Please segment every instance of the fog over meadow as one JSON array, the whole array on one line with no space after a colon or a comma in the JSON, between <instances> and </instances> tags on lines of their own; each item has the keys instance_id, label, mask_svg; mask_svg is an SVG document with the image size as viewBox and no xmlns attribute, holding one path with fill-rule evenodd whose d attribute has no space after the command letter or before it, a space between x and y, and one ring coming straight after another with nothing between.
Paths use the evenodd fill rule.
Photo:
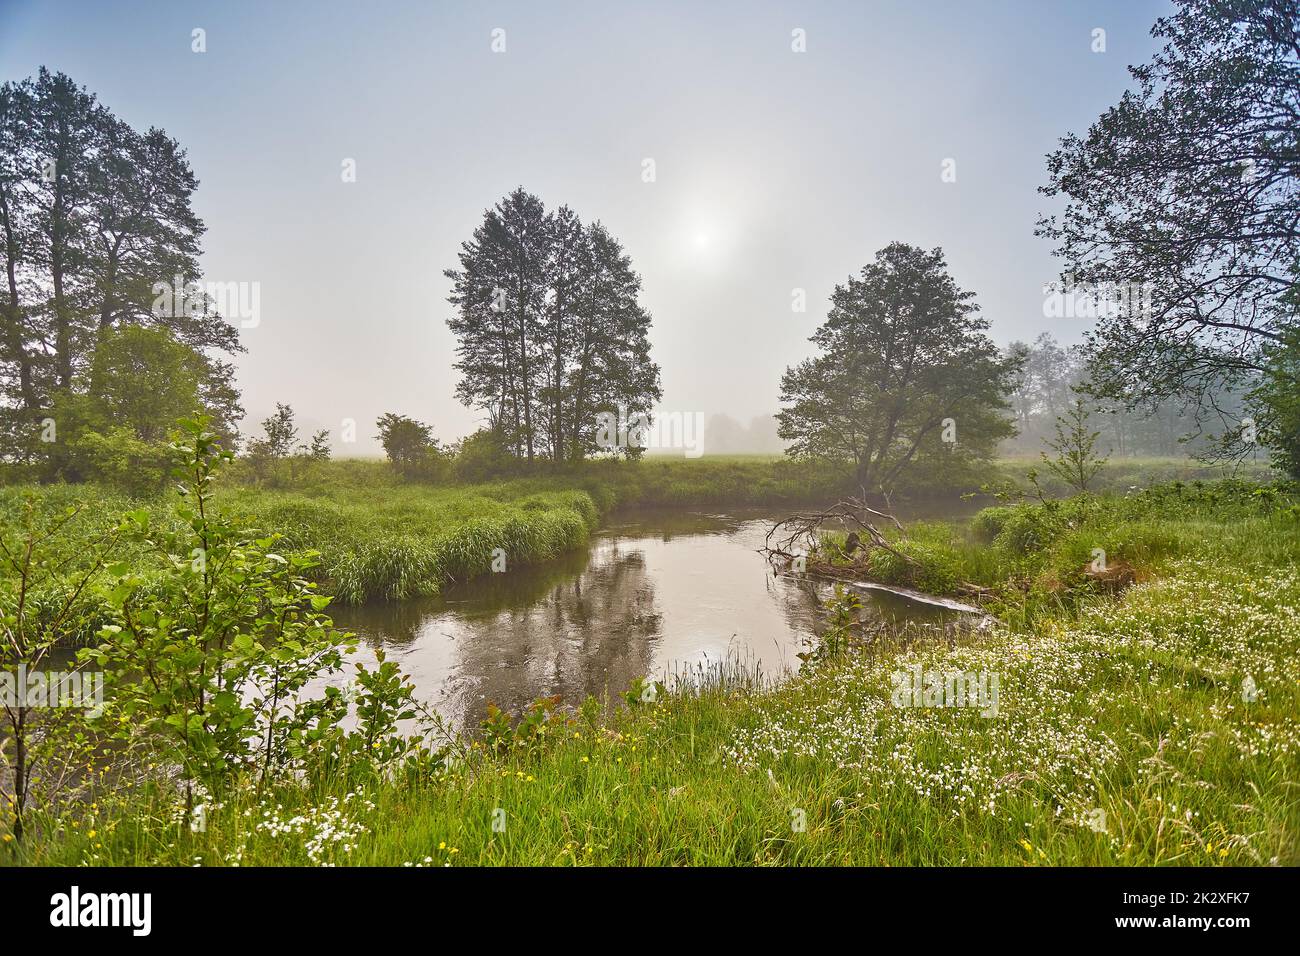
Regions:
<instances>
[{"instance_id":1,"label":"fog over meadow","mask_svg":"<svg viewBox=\"0 0 1300 956\"><path fill-rule=\"evenodd\" d=\"M1079 341L1086 319L1045 316L1043 288L1060 270L1033 225L1046 206L1044 158L1065 131L1083 131L1129 84L1126 65L1146 60L1154 48L1149 27L1170 5L1144 1L1095 4L657 4L652 6L386 3L364 11L333 2L304 7L243 3L160 9L130 21L96 3L1 3L0 69L9 78L31 75L42 65L71 74L130 124L161 126L185 145L200 183L194 207L207 224L202 265L211 282L257 283L259 315L240 332L248 351L237 358L248 432L282 401L295 406L303 432L330 428L337 455L377 455L374 420L386 411L415 416L449 442L475 430L480 413L457 402L446 270L489 206L521 184L552 208L567 204L585 221L600 220L621 240L643 280L653 356L663 370L663 409L705 416L707 452L779 451L772 423L783 369L813 351L806 338L824 318L829 293L893 240L943 249L957 283L974 292L1000 345L1050 331L1064 344ZM344 419L358 422L356 443L337 441ZM195 29L204 31L205 51L191 50Z\"/></svg>"}]
</instances>

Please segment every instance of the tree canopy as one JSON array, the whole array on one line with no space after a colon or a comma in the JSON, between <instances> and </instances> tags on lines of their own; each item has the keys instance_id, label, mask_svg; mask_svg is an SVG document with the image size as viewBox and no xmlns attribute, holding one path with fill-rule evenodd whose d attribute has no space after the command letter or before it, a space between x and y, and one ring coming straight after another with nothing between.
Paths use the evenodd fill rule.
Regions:
<instances>
[{"instance_id":1,"label":"tree canopy","mask_svg":"<svg viewBox=\"0 0 1300 956\"><path fill-rule=\"evenodd\" d=\"M992 455L999 440L1013 434L1006 397L1022 359L1015 355L1003 356L985 333L988 327L970 293L960 290L948 273L943 253L895 242L878 252L874 261L834 290L827 320L810 339L820 348L817 355L787 370L782 380L779 436L791 443L790 454L851 465L860 486L867 492L890 491L911 467L953 465Z\"/></svg>"},{"instance_id":2,"label":"tree canopy","mask_svg":"<svg viewBox=\"0 0 1300 956\"><path fill-rule=\"evenodd\" d=\"M208 352L239 352L237 331L203 301L167 311L156 310L156 284L194 283L199 277L198 257L204 226L190 205L197 182L182 147L158 128L138 133L65 75L41 69L37 77L0 85L0 262L0 421L11 440L8 448L30 448L30 431L48 412L57 392L84 392L102 332L128 325L157 326L199 356L202 365L199 387L219 429L228 434L241 414L231 366Z\"/></svg>"},{"instance_id":3,"label":"tree canopy","mask_svg":"<svg viewBox=\"0 0 1300 956\"><path fill-rule=\"evenodd\" d=\"M518 188L488 211L471 239L461 245L460 268L445 271L454 288L449 300L458 310L448 323L458 340L459 397L466 405L486 410L490 426L518 458L578 459L596 450L597 415L606 411L648 412L661 395L658 366L651 360L648 338L650 315L639 303L641 281L619 242L599 221L585 226L567 205L549 214L538 197Z\"/></svg>"},{"instance_id":4,"label":"tree canopy","mask_svg":"<svg viewBox=\"0 0 1300 956\"><path fill-rule=\"evenodd\" d=\"M1156 22L1151 34L1165 44L1149 63L1129 68L1136 84L1081 137L1069 134L1048 158L1049 183L1040 191L1066 200L1063 212L1040 220L1039 232L1055 241L1066 277L1099 290L1121 287L1143 293L1100 321L1091 339L1090 375L1094 392L1146 407L1172 395L1188 400L1196 418L1205 419L1218 411L1210 393L1257 380L1297 319L1291 291L1300 249L1297 129L1300 125L1300 5L1294 0L1180 0L1177 12ZM1238 425L1227 412L1218 415L1225 427ZM1261 406L1261 417L1275 418L1269 406Z\"/></svg>"}]
</instances>

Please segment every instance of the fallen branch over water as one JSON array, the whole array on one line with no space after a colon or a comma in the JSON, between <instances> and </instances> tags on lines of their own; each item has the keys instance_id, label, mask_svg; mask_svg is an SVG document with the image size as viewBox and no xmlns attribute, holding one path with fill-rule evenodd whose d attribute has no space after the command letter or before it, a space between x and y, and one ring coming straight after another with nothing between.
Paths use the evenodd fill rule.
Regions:
<instances>
[{"instance_id":1,"label":"fallen branch over water","mask_svg":"<svg viewBox=\"0 0 1300 956\"><path fill-rule=\"evenodd\" d=\"M873 509L863 499L851 496L822 511L791 515L775 523L766 535L764 547L760 549L771 561L782 560L792 564L796 558L804 558L820 549L822 534L827 524L837 524L848 533L844 555L849 558L859 549L881 548L909 564L916 565L916 561L892 546L871 518L891 522L900 533L904 528L893 515Z\"/></svg>"},{"instance_id":2,"label":"fallen branch over water","mask_svg":"<svg viewBox=\"0 0 1300 956\"><path fill-rule=\"evenodd\" d=\"M892 514L871 508L863 499L851 496L822 511L794 514L776 522L766 535L764 547L760 550L779 573L797 573L841 583L851 587L888 593L919 602L967 613L986 615L980 608L954 600L903 587L862 580L859 553L864 557L873 548L880 548L914 567L920 566L916 560L893 546L884 536L877 524L887 522L903 533L903 526ZM822 537L827 525L837 525L849 533L841 555L854 563L846 565L836 563L825 556ZM991 595L990 589L962 583L961 592L979 600Z\"/></svg>"}]
</instances>

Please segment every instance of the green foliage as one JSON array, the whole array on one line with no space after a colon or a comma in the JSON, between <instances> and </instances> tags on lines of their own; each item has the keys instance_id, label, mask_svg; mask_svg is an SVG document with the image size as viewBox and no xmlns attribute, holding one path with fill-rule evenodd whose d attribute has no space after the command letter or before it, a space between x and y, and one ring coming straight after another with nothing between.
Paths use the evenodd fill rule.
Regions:
<instances>
[{"instance_id":1,"label":"green foliage","mask_svg":"<svg viewBox=\"0 0 1300 956\"><path fill-rule=\"evenodd\" d=\"M1045 452L1041 454L1042 461L1049 470L1077 492L1088 492L1089 484L1106 463L1106 459L1095 454L1095 446L1100 433L1089 431L1088 424L1089 412L1082 397L1077 397L1064 416L1058 417L1055 422L1055 440L1045 439L1045 443L1056 455L1050 459Z\"/></svg>"},{"instance_id":2,"label":"green foliage","mask_svg":"<svg viewBox=\"0 0 1300 956\"><path fill-rule=\"evenodd\" d=\"M454 469L456 481L474 483L508 477L517 472L518 466L501 432L494 429L480 429L464 439L461 443L455 460Z\"/></svg>"},{"instance_id":3,"label":"green foliage","mask_svg":"<svg viewBox=\"0 0 1300 956\"><path fill-rule=\"evenodd\" d=\"M30 493L0 526L0 675L13 680L20 671L40 675L53 662L67 634L80 632L96 619L95 605L85 599L94 586L117 539L113 532L87 526L86 506L78 503L51 509ZM0 708L0 793L16 839L23 839L26 813L32 803L49 807L70 796L65 767L86 760L94 748L83 733L79 714L57 706L25 706L26 700L5 700ZM92 709L96 703L91 694L79 701ZM10 685L17 695L26 692L14 685Z\"/></svg>"},{"instance_id":4,"label":"green foliage","mask_svg":"<svg viewBox=\"0 0 1300 956\"><path fill-rule=\"evenodd\" d=\"M450 477L452 468L450 451L443 448L437 440L433 438L429 426L408 417L387 412L377 420L379 436L391 466L395 471L406 479L436 483L445 482Z\"/></svg>"},{"instance_id":5,"label":"green foliage","mask_svg":"<svg viewBox=\"0 0 1300 956\"><path fill-rule=\"evenodd\" d=\"M1017 627L985 629L972 638L916 633L904 648L874 640L853 655L857 613L848 594L832 604L829 637L809 654L799 675L771 688L736 678L673 694L644 680L629 687L621 708L589 696L573 715L554 697L538 701L517 717L490 707L481 740L431 750L429 736L402 737L396 725L422 716L397 668L384 658L356 678L357 695L333 687L289 714L273 745L299 773L272 775L258 787L233 782L208 810L205 830L187 826L170 785L105 789L52 815L38 813L21 860L49 864L296 864L334 862L366 864L929 864L957 862L1264 864L1297 860L1293 722L1300 686L1293 612L1300 594L1297 488L1241 482L1172 483L1129 495L1091 495L998 508L978 521L993 544L968 541L949 524L909 524L906 547L932 577L978 582L996 590L988 605ZM912 663L938 670L988 670L1002 675L1002 710L994 720L960 708L898 708L889 704L891 673ZM531 479L478 487L468 499L449 490L390 486L395 513L436 498L448 518L474 516L488 502L509 503L523 514L546 514L559 493ZM1082 570L1095 546L1158 577L1115 597L1098 590ZM298 495L235 488L222 502L276 499L285 518L336 521ZM336 462L328 469L372 489L388 469ZM1112 828L1100 834L1080 823L1082 813L1103 806ZM1243 704L1240 687L1246 675L1260 682L1261 699ZM807 811L807 831L791 831L791 806ZM596 507L590 496L570 490L570 507ZM47 488L42 508L76 491ZM321 501L338 510L357 486ZM344 730L349 703L355 704L359 724ZM663 463L657 481L688 465ZM509 808L504 831L492 824L502 807Z\"/></svg>"},{"instance_id":6,"label":"green foliage","mask_svg":"<svg viewBox=\"0 0 1300 956\"><path fill-rule=\"evenodd\" d=\"M578 460L598 450L597 415L620 408L645 413L661 396L659 367L650 358L650 315L640 303L641 281L619 241L599 222L584 224L567 205L548 213L539 198L520 187L488 210L471 238L461 244L458 267L444 272L453 285L449 301L457 310L447 324L457 339L458 396L466 405L482 409L512 455L530 462L543 456L555 463Z\"/></svg>"},{"instance_id":7,"label":"green foliage","mask_svg":"<svg viewBox=\"0 0 1300 956\"><path fill-rule=\"evenodd\" d=\"M869 573L878 573L894 582L924 592L934 594L953 594L962 582L961 569L956 561L952 561L947 542L934 543L913 538L898 543L898 551L915 563L910 563L884 551L873 551L868 563Z\"/></svg>"},{"instance_id":8,"label":"green foliage","mask_svg":"<svg viewBox=\"0 0 1300 956\"><path fill-rule=\"evenodd\" d=\"M295 421L295 413L291 406L277 402L275 414L262 422L263 436L248 441L244 459L255 481L281 487L302 483L322 463L331 459L328 430L321 430L313 434L310 444L297 443L298 430Z\"/></svg>"},{"instance_id":9,"label":"green foliage","mask_svg":"<svg viewBox=\"0 0 1300 956\"><path fill-rule=\"evenodd\" d=\"M1090 376L1094 393L1132 407L1148 407L1163 399L1176 399L1195 416L1187 425L1222 421L1217 403L1204 400L1223 391L1247 387L1266 364L1268 350L1296 327L1294 268L1300 257L1300 193L1295 188L1293 124L1278 125L1277 116L1293 116L1300 89L1300 77L1295 69L1296 9L1293 0L1180 0L1175 9L1152 27L1155 51L1150 61L1131 68L1134 84L1081 135L1068 134L1048 160L1049 183L1041 192L1061 202L1061 213L1041 218L1039 232L1055 242L1064 274L1120 305L1105 311L1091 335ZM1257 423L1263 435L1273 424L1263 415Z\"/></svg>"},{"instance_id":10,"label":"green foliage","mask_svg":"<svg viewBox=\"0 0 1300 956\"><path fill-rule=\"evenodd\" d=\"M165 481L171 456L167 444L160 442L152 443L141 440L128 426L109 426L100 431L86 430L73 443L73 457L81 463L80 471L87 477L134 494L141 495L157 492Z\"/></svg>"},{"instance_id":11,"label":"green foliage","mask_svg":"<svg viewBox=\"0 0 1300 956\"><path fill-rule=\"evenodd\" d=\"M992 542L1002 531L1006 526L1008 522L1016 513L1012 507L995 506L982 509L972 518L970 529L973 539L982 543Z\"/></svg>"},{"instance_id":12,"label":"green foliage","mask_svg":"<svg viewBox=\"0 0 1300 956\"><path fill-rule=\"evenodd\" d=\"M197 182L182 146L159 128L136 131L67 75L41 68L35 77L0 84L0 257L7 263L6 301L0 311L0 432L24 438L47 416L60 393L95 393L111 423L131 426L143 442L161 442L177 416L195 413L192 403L180 408L172 396L189 397L196 382L206 410L227 434L240 416L233 367L210 354L240 352L237 330L196 287L204 226L191 205ZM44 458L52 452L60 475L75 481L58 449L33 445L30 450ZM178 367L172 354L177 342L190 350ZM58 419L67 440L80 433Z\"/></svg>"},{"instance_id":13,"label":"green foliage","mask_svg":"<svg viewBox=\"0 0 1300 956\"><path fill-rule=\"evenodd\" d=\"M537 699L524 710L517 720L512 721L511 716L489 701L486 710L487 714L480 726L485 744L490 751L499 754L517 750L527 752L539 750L550 741L556 740L562 730L573 722L559 708L561 701L559 695Z\"/></svg>"},{"instance_id":14,"label":"green foliage","mask_svg":"<svg viewBox=\"0 0 1300 956\"><path fill-rule=\"evenodd\" d=\"M115 684L108 725L126 739L147 735L162 758L179 766L190 794L197 783L213 794L222 794L237 772L256 764L264 776L286 764L285 742L320 715L296 697L311 679L339 670L344 639L321 613L329 599L318 595L304 575L314 562L309 553L278 554L275 535L263 537L237 526L213 507L213 484L221 464L229 458L201 420L183 422L184 437L173 446L181 499L175 510L179 525L158 527L144 508L128 513L119 530L124 538L140 546L154 573L120 562L108 566L117 581L108 592L115 620L101 629L99 646L80 651L81 658L111 672Z\"/></svg>"},{"instance_id":15,"label":"green foliage","mask_svg":"<svg viewBox=\"0 0 1300 956\"><path fill-rule=\"evenodd\" d=\"M314 565L313 553L281 551L277 534L265 535L232 519L216 506L213 493L220 467L230 459L201 419L181 421L182 434L172 446L179 501L169 516L142 506L129 509L119 522L106 522L71 490L0 495L0 671L22 666L32 672L64 650L67 640L98 621L98 642L75 655L80 672L108 678L83 709L5 705L2 717L11 725L0 739L0 778L11 839L23 839L27 817L36 814L48 835L51 823L106 798L105 784L136 794L185 792L180 820L199 829L201 803L291 782L367 784L401 775L413 783L441 770L447 749L430 746L430 732L446 733L441 721L414 701L412 684L380 650L373 669L359 662L349 690L330 683L318 697L306 693L308 685L338 673L351 646L322 612L330 602L305 575ZM399 724L418 720L421 732L407 737Z\"/></svg>"},{"instance_id":16,"label":"green foliage","mask_svg":"<svg viewBox=\"0 0 1300 956\"><path fill-rule=\"evenodd\" d=\"M633 679L628 688L622 695L624 702L630 707L637 707L653 705L667 693L664 684L647 678L638 677Z\"/></svg>"},{"instance_id":17,"label":"green foliage","mask_svg":"<svg viewBox=\"0 0 1300 956\"><path fill-rule=\"evenodd\" d=\"M505 550L509 568L544 561L584 543L599 514L588 496L579 491L538 491L535 484L433 488L419 484L398 483L377 497L364 475L388 472L379 465L358 471L359 484L326 485L307 493L243 488L227 492L224 501L260 526L281 531L287 548L319 551L320 563L310 573L329 592L347 604L374 599L397 599L438 593L445 583L490 572L494 548Z\"/></svg>"},{"instance_id":18,"label":"green foliage","mask_svg":"<svg viewBox=\"0 0 1300 956\"><path fill-rule=\"evenodd\" d=\"M816 665L841 659L854 645L856 636L854 630L860 626L863 604L859 592L846 589L836 582L832 598L827 601L825 608L826 618L823 631L809 651L797 653L797 657L806 664Z\"/></svg>"},{"instance_id":19,"label":"green foliage","mask_svg":"<svg viewBox=\"0 0 1300 956\"><path fill-rule=\"evenodd\" d=\"M812 338L820 354L786 371L781 383L784 408L778 415L780 437L791 442L790 453L795 458L827 461L850 467L857 485L868 492L891 491L906 484L904 477L939 469L961 470L993 456L998 442L1013 433L1006 398L1023 359L1018 355L1002 356L986 334L988 322L979 316L973 295L958 288L948 273L942 250L927 251L896 242L877 252L876 259L832 293L830 314Z\"/></svg>"},{"instance_id":20,"label":"green foliage","mask_svg":"<svg viewBox=\"0 0 1300 956\"><path fill-rule=\"evenodd\" d=\"M1271 447L1274 465L1294 479L1300 479L1300 330L1291 330L1283 342L1268 350L1267 370L1260 385L1251 396L1252 402L1260 411L1259 419L1268 423L1261 438Z\"/></svg>"},{"instance_id":21,"label":"green foliage","mask_svg":"<svg viewBox=\"0 0 1300 956\"><path fill-rule=\"evenodd\" d=\"M581 706L577 720L545 735L545 746L479 745L435 776L355 782L345 779L240 792L212 811L202 833L168 824L165 799L109 799L31 850L30 861L50 865L299 865L324 862L395 866L980 865L1288 865L1300 858L1300 811L1295 800L1295 711L1300 705L1300 634L1292 625L1300 584L1293 568L1186 560L1161 579L1023 634L999 628L951 641L941 634L825 660L772 688L734 681L664 698L653 707L618 708L604 718L594 697ZM991 719L970 708L892 706L892 674L911 665L935 671L987 671L1001 675L1001 710ZM352 849L321 857L319 835L342 830ZM1259 684L1258 700L1244 702L1241 682L1250 674ZM259 820L303 822L296 828L259 826ZM805 829L792 828L792 807L804 811ZM1104 827L1087 824L1096 809L1105 811ZM501 807L507 812L504 830L493 826Z\"/></svg>"},{"instance_id":22,"label":"green foliage","mask_svg":"<svg viewBox=\"0 0 1300 956\"><path fill-rule=\"evenodd\" d=\"M274 730L292 764L316 785L347 783L349 789L392 777L394 771L403 770L407 779L416 780L441 769L449 748L430 746L429 731L447 734L440 718L429 713L414 697L414 685L381 648L375 650L376 666L372 669L357 661L354 681L346 691L333 684L326 687L322 696L299 703L301 713L292 720L280 720ZM400 721L417 721L422 732L409 735L402 731ZM353 708L355 727L345 730L350 704Z\"/></svg>"},{"instance_id":23,"label":"green foliage","mask_svg":"<svg viewBox=\"0 0 1300 956\"><path fill-rule=\"evenodd\" d=\"M1110 589L1126 586L1156 574L1171 557L1195 552L1218 555L1215 560L1271 563L1300 559L1300 501L1294 484L1260 486L1240 479L1213 482L1170 483L1123 495L1083 495L1063 500L1044 500L984 509L973 518L968 536L945 524L911 523L904 534L890 531L891 544L911 562L878 548L870 551L866 571L872 579L934 593L981 599L989 610L1016 624L1030 626L1035 620ZM1104 554L1101 571L1092 569L1099 553Z\"/></svg>"},{"instance_id":24,"label":"green foliage","mask_svg":"<svg viewBox=\"0 0 1300 956\"><path fill-rule=\"evenodd\" d=\"M258 441L270 458L277 459L287 458L292 451L297 435L294 410L288 405L277 403L275 414L264 420L262 424L264 437Z\"/></svg>"},{"instance_id":25,"label":"green foliage","mask_svg":"<svg viewBox=\"0 0 1300 956\"><path fill-rule=\"evenodd\" d=\"M143 443L164 443L177 420L195 415L201 408L200 386L206 367L202 356L192 348L177 340L165 329L127 325L100 332L90 371L87 393L93 403L95 423L129 427Z\"/></svg>"},{"instance_id":26,"label":"green foliage","mask_svg":"<svg viewBox=\"0 0 1300 956\"><path fill-rule=\"evenodd\" d=\"M175 420L196 414L202 407L200 384L205 373L204 358L188 346L175 340L168 331L130 325L100 332L84 393L67 390L56 393L50 413L54 442L36 441L31 447L43 461L43 477L101 482L139 495L159 490L167 478L170 462L166 435Z\"/></svg>"}]
</instances>

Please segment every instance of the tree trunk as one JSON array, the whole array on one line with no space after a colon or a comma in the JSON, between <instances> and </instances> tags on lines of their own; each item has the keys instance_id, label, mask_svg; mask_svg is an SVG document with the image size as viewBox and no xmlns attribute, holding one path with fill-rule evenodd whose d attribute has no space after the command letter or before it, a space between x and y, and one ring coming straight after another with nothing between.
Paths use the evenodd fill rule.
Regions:
<instances>
[{"instance_id":1,"label":"tree trunk","mask_svg":"<svg viewBox=\"0 0 1300 956\"><path fill-rule=\"evenodd\" d=\"M18 254L17 241L13 231L7 196L4 190L0 188L0 216L5 224L6 266L8 288L10 299L6 327L6 336L11 353L18 365L20 394L26 411L33 412L39 408L39 401L35 389L31 360L23 340L22 314L16 275L16 262Z\"/></svg>"},{"instance_id":2,"label":"tree trunk","mask_svg":"<svg viewBox=\"0 0 1300 956\"><path fill-rule=\"evenodd\" d=\"M55 159L55 184L51 223L51 270L54 294L55 334L55 359L58 388L69 389L72 383L71 324L65 292L65 283L67 226L66 197L64 191L65 174L67 158L65 148L60 148ZM66 130L60 129L61 139L66 139Z\"/></svg>"}]
</instances>

